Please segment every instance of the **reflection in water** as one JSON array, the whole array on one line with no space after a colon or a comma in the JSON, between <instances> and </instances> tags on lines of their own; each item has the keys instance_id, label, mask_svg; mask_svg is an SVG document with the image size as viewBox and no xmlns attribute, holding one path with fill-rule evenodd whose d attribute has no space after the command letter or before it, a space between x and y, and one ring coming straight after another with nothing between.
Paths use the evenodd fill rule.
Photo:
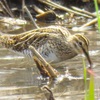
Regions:
<instances>
[{"instance_id":1,"label":"reflection in water","mask_svg":"<svg viewBox=\"0 0 100 100\"><path fill-rule=\"evenodd\" d=\"M41 91L41 87L46 84L50 87L53 92L54 96L56 99L57 100L83 100L84 96L84 85L83 74L82 59L81 55L78 56L70 60L66 61L66 63L64 67L56 67L56 68L62 75L63 77L68 67L71 78L66 76L67 77L63 79L65 80L60 81L56 81L56 80L52 82L53 81L49 82L49 81L44 79L40 79L40 75L38 70L35 66L31 59L29 57L25 57L21 54L16 53L6 50L8 49L2 49L1 47L0 52L0 100L46 100L44 93ZM93 68L96 74L97 72L98 76L100 75L100 65L99 61L100 53L100 38L99 34L98 34L94 36L90 35L87 37L89 37L91 41L90 44L91 44L90 48L90 52L89 52L94 63L94 68ZM100 87L99 82L99 77L96 77L95 76L95 81L96 89L98 89ZM88 63L87 64L88 66ZM100 90L99 91L100 93Z\"/></svg>"}]
</instances>

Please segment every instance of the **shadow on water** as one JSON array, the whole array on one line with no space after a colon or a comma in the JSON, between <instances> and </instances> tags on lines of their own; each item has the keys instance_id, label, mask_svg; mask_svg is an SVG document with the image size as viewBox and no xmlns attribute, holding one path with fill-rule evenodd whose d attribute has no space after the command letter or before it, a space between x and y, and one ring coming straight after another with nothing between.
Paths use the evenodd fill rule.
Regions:
<instances>
[{"instance_id":1,"label":"shadow on water","mask_svg":"<svg viewBox=\"0 0 100 100\"><path fill-rule=\"evenodd\" d=\"M50 87L53 92L54 96L56 100L84 100L84 89L83 70L82 59L81 55L79 55L76 57L70 60L67 60L65 66L63 67L56 67L56 68L62 75L58 80L58 81L53 83L47 80L41 79L40 75L38 70L30 58L18 53L10 51L4 48L0 48L0 100L46 100L44 93L41 91L41 87L46 84L50 86ZM95 89L97 97L98 98L100 97L100 93L99 95L100 90L96 90L100 88L99 81L100 70L99 66L100 48L100 35L96 33L92 33L96 35L88 35L87 33L87 37L89 37L90 41L90 50L89 52L94 63L94 67L93 69L96 74L97 72L98 77L95 77ZM70 73L65 75L68 75L64 80L60 81L62 76L66 73L64 72ZM88 62L87 65L88 67ZM68 69L68 72L67 71Z\"/></svg>"}]
</instances>

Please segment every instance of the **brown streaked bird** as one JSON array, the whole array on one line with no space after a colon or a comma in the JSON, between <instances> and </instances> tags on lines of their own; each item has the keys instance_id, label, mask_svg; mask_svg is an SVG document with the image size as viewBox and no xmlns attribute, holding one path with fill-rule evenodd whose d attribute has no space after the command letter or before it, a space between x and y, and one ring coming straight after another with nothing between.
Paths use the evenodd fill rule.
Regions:
<instances>
[{"instance_id":1,"label":"brown streaked bird","mask_svg":"<svg viewBox=\"0 0 100 100\"><path fill-rule=\"evenodd\" d=\"M70 59L74 57L80 53L84 53L90 65L90 69L92 65L92 63L89 54L89 48L88 50L89 45L89 41L84 35L80 34L71 35L69 31L65 28L60 26L48 26L50 27L45 27L37 29L36 29L16 35L1 35L0 38L0 43L7 48L9 48L15 51L23 52L28 54L31 55L32 55L32 53L30 49L29 50L29 45L34 46L35 48L46 61L49 62L55 63L64 61L68 59Z\"/></svg>"}]
</instances>

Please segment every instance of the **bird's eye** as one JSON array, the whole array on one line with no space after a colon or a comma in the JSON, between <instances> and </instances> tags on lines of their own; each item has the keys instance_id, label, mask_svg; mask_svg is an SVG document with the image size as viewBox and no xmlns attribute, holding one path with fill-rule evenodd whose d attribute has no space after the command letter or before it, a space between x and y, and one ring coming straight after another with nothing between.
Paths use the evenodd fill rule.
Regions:
<instances>
[{"instance_id":1,"label":"bird's eye","mask_svg":"<svg viewBox=\"0 0 100 100\"><path fill-rule=\"evenodd\" d=\"M82 46L82 42L79 42L79 45Z\"/></svg>"}]
</instances>

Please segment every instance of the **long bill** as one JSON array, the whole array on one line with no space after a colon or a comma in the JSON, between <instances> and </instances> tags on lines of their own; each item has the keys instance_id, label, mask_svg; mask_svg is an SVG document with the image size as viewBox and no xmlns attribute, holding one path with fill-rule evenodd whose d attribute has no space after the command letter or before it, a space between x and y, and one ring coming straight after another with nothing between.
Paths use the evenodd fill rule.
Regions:
<instances>
[{"instance_id":1,"label":"long bill","mask_svg":"<svg viewBox=\"0 0 100 100\"><path fill-rule=\"evenodd\" d=\"M87 59L89 63L90 67L89 68L91 69L93 64L89 55L89 52L87 51L82 47L83 52Z\"/></svg>"}]
</instances>

